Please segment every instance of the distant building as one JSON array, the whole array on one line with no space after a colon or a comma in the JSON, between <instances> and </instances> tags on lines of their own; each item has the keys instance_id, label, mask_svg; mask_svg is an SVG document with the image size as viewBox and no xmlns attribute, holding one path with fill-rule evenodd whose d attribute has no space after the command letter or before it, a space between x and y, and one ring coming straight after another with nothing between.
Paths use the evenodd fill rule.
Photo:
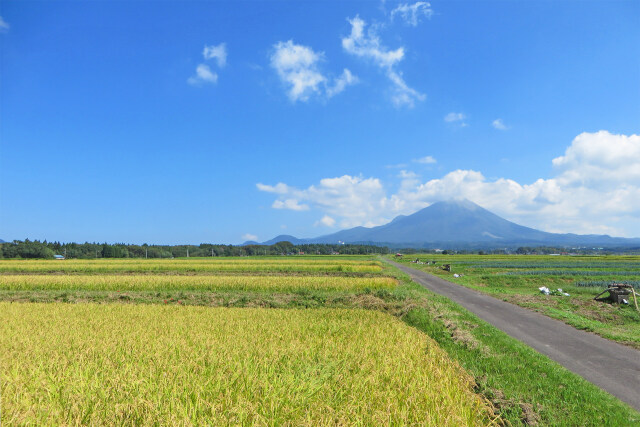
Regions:
<instances>
[{"instance_id":1,"label":"distant building","mask_svg":"<svg viewBox=\"0 0 640 427\"><path fill-rule=\"evenodd\" d=\"M54 255L54 259L60 260L64 260L66 258L62 255Z\"/></svg>"}]
</instances>

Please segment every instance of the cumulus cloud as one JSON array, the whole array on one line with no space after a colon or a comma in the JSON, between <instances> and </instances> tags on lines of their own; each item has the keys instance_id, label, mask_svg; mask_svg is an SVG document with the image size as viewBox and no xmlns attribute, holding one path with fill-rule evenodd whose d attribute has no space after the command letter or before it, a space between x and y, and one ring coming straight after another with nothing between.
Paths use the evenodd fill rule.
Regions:
<instances>
[{"instance_id":1,"label":"cumulus cloud","mask_svg":"<svg viewBox=\"0 0 640 427\"><path fill-rule=\"evenodd\" d=\"M226 44L222 43L218 45L205 46L203 52L203 56L205 60L215 59L217 63L218 67L223 68L226 64L227 57Z\"/></svg>"},{"instance_id":2,"label":"cumulus cloud","mask_svg":"<svg viewBox=\"0 0 640 427\"><path fill-rule=\"evenodd\" d=\"M342 219L340 225L346 227L365 224L370 225L377 225L371 218L377 218L376 212L383 208L379 201L384 198L384 191L380 180L376 178L364 178L345 175L341 177L321 179L318 185L312 185L305 189L300 189L283 184L272 186L261 184L257 186L259 190L277 194L278 198L274 202L273 208L290 209L296 210L293 204L287 204L287 200L303 201L333 217L338 217Z\"/></svg>"},{"instance_id":3,"label":"cumulus cloud","mask_svg":"<svg viewBox=\"0 0 640 427\"><path fill-rule=\"evenodd\" d=\"M282 200L275 200L272 205L273 208L278 209L287 209L297 211L302 211L309 210L309 206L304 204L299 204L298 200L294 199L286 199Z\"/></svg>"},{"instance_id":4,"label":"cumulus cloud","mask_svg":"<svg viewBox=\"0 0 640 427\"><path fill-rule=\"evenodd\" d=\"M605 131L600 131L596 133L582 133L575 138L572 144L566 151L564 155L553 159L552 163L562 173L558 178L564 185L573 184L585 185L591 187L608 187L612 185L627 185L640 186L640 135L615 135Z\"/></svg>"},{"instance_id":5,"label":"cumulus cloud","mask_svg":"<svg viewBox=\"0 0 640 427\"><path fill-rule=\"evenodd\" d=\"M422 94L408 86L403 79L401 73L393 71L388 71L387 75L394 85L392 95L392 102L397 107L405 106L412 107L415 105L415 101L422 101L426 99L426 95Z\"/></svg>"},{"instance_id":6,"label":"cumulus cloud","mask_svg":"<svg viewBox=\"0 0 640 427\"><path fill-rule=\"evenodd\" d=\"M291 189L287 185L283 183L279 183L274 186L262 184L263 183L257 183L256 185L259 190L261 191L279 194L287 194Z\"/></svg>"},{"instance_id":7,"label":"cumulus cloud","mask_svg":"<svg viewBox=\"0 0 640 427\"><path fill-rule=\"evenodd\" d=\"M430 3L426 2L417 2L411 5L409 4L401 4L391 11L391 18L392 20L397 16L401 17L405 24L416 27L420 22L421 17L431 18L433 14Z\"/></svg>"},{"instance_id":8,"label":"cumulus cloud","mask_svg":"<svg viewBox=\"0 0 640 427\"><path fill-rule=\"evenodd\" d=\"M325 215L318 221L313 225L317 226L321 226L332 227L336 224L336 220L331 217L327 215Z\"/></svg>"},{"instance_id":9,"label":"cumulus cloud","mask_svg":"<svg viewBox=\"0 0 640 427\"><path fill-rule=\"evenodd\" d=\"M498 118L492 122L492 126L496 129L501 130L507 130L508 128L504 123L502 119Z\"/></svg>"},{"instance_id":10,"label":"cumulus cloud","mask_svg":"<svg viewBox=\"0 0 640 427\"><path fill-rule=\"evenodd\" d=\"M358 78L351 73L348 69L344 69L342 75L338 77L335 81L333 85L326 88L326 92L328 97L332 97L342 92L347 86L352 85L358 82Z\"/></svg>"},{"instance_id":11,"label":"cumulus cloud","mask_svg":"<svg viewBox=\"0 0 640 427\"><path fill-rule=\"evenodd\" d=\"M555 172L551 179L540 178L531 183L519 183L509 178L488 179L478 170L454 170L437 179L422 182L415 173L404 170L399 174L400 184L394 194L388 194L380 179L349 176L322 179L319 184L301 190L285 184L257 187L277 195L282 205L289 198L304 202L338 221L342 227L379 225L388 221L399 214L410 214L437 201L458 197L464 197L512 221L551 232L602 233L625 236L640 236L637 219L640 215L640 135L615 135L605 131L593 133L582 133L574 139L563 155L552 160Z\"/></svg>"},{"instance_id":12,"label":"cumulus cloud","mask_svg":"<svg viewBox=\"0 0 640 427\"><path fill-rule=\"evenodd\" d=\"M444 118L444 121L448 123L459 123L462 127L466 126L466 123L463 121L466 119L466 115L462 113L449 112Z\"/></svg>"},{"instance_id":13,"label":"cumulus cloud","mask_svg":"<svg viewBox=\"0 0 640 427\"><path fill-rule=\"evenodd\" d=\"M404 48L401 47L395 50L390 50L382 45L379 38L372 28L366 35L364 29L367 23L358 16L347 21L351 24L351 35L342 39L342 46L347 52L356 56L371 60L379 66L386 68L390 68L403 59L404 55Z\"/></svg>"},{"instance_id":14,"label":"cumulus cloud","mask_svg":"<svg viewBox=\"0 0 640 427\"><path fill-rule=\"evenodd\" d=\"M214 72L211 71L210 67L204 64L199 64L196 68L196 75L189 78L187 83L194 85L199 85L205 83L216 83L218 79L218 75Z\"/></svg>"},{"instance_id":15,"label":"cumulus cloud","mask_svg":"<svg viewBox=\"0 0 640 427\"><path fill-rule=\"evenodd\" d=\"M194 86L199 86L206 83L215 84L218 80L218 76L216 72L212 71L209 65L202 63L196 67L196 74L187 79L188 83ZM202 53L204 60L215 60L215 61L220 69L226 65L227 52L225 42L218 45L205 46Z\"/></svg>"},{"instance_id":16,"label":"cumulus cloud","mask_svg":"<svg viewBox=\"0 0 640 427\"><path fill-rule=\"evenodd\" d=\"M430 156L427 156L423 157L416 159L413 160L414 162L424 164L435 164L437 161L434 157Z\"/></svg>"},{"instance_id":17,"label":"cumulus cloud","mask_svg":"<svg viewBox=\"0 0 640 427\"><path fill-rule=\"evenodd\" d=\"M257 241L258 237L258 236L253 234L247 233L243 235L242 234L242 239L246 241Z\"/></svg>"},{"instance_id":18,"label":"cumulus cloud","mask_svg":"<svg viewBox=\"0 0 640 427\"><path fill-rule=\"evenodd\" d=\"M285 42L278 42L274 47L274 52L271 57L271 66L275 69L282 81L289 85L288 96L293 101L306 101L312 93L318 93L320 90L320 85L327 80L318 70L317 64L322 58L324 54L314 52L311 48L304 46L294 44L292 40Z\"/></svg>"},{"instance_id":19,"label":"cumulus cloud","mask_svg":"<svg viewBox=\"0 0 640 427\"><path fill-rule=\"evenodd\" d=\"M397 106L404 106L413 107L416 101L421 101L425 99L425 95L408 86L404 80L401 73L395 69L396 65L405 57L404 48L400 47L394 50L386 48L381 42L374 28L371 28L365 33L366 22L357 16L348 20L351 25L351 32L349 36L342 38L342 47L347 53L371 62L382 70L392 83L392 102Z\"/></svg>"},{"instance_id":20,"label":"cumulus cloud","mask_svg":"<svg viewBox=\"0 0 640 427\"><path fill-rule=\"evenodd\" d=\"M0 33L5 32L6 32L10 29L10 25L0 16Z\"/></svg>"},{"instance_id":21,"label":"cumulus cloud","mask_svg":"<svg viewBox=\"0 0 640 427\"><path fill-rule=\"evenodd\" d=\"M274 50L270 58L271 66L288 88L287 94L291 101L308 101L312 95L326 93L327 97L331 97L341 92L349 85L357 83L357 79L348 69L344 69L342 74L332 84L326 76L319 70L319 63L324 60L324 53L315 51L310 47L296 44L291 40L284 42L278 42L273 46Z\"/></svg>"}]
</instances>

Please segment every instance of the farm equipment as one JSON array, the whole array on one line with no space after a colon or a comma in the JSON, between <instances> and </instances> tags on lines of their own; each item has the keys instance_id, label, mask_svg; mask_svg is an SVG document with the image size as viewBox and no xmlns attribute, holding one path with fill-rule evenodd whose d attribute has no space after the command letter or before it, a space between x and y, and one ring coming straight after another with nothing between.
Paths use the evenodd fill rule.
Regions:
<instances>
[{"instance_id":1,"label":"farm equipment","mask_svg":"<svg viewBox=\"0 0 640 427\"><path fill-rule=\"evenodd\" d=\"M628 284L622 284L614 283L595 297L594 300L604 302L609 302L617 304L629 304L629 300L632 296L635 304L637 310L638 306L636 298L636 293L632 285ZM607 291L609 294L608 296L602 297Z\"/></svg>"}]
</instances>

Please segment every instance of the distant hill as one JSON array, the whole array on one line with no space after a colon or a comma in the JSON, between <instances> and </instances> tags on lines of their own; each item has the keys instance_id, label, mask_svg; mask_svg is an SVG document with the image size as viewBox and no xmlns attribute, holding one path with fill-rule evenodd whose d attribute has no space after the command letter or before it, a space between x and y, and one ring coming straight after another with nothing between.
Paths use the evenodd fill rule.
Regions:
<instances>
[{"instance_id":1,"label":"distant hill","mask_svg":"<svg viewBox=\"0 0 640 427\"><path fill-rule=\"evenodd\" d=\"M289 235L280 235L272 239L261 243L259 243L252 241L243 242L243 246L255 244L272 245L279 242L286 241L290 242L295 245L303 244L308 243L308 239L299 239L293 236Z\"/></svg>"},{"instance_id":2,"label":"distant hill","mask_svg":"<svg viewBox=\"0 0 640 427\"><path fill-rule=\"evenodd\" d=\"M397 217L387 224L375 227L357 227L310 239L299 239L293 236L279 236L262 244L272 244L285 240L295 244L314 243L361 243L384 244L396 247L402 246L411 247L437 247L441 246L458 247L502 247L525 246L561 246L574 245L625 246L640 245L640 239L613 238L607 235L586 235L550 233L519 225L504 219L468 200L452 200L435 203L411 215Z\"/></svg>"}]
</instances>

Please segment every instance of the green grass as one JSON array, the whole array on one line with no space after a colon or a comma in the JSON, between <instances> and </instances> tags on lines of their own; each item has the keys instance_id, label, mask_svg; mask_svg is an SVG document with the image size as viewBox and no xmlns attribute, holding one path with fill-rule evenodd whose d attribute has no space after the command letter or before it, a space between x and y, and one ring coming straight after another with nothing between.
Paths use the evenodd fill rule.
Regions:
<instances>
[{"instance_id":1,"label":"green grass","mask_svg":"<svg viewBox=\"0 0 640 427\"><path fill-rule=\"evenodd\" d=\"M621 426L640 425L640 414L624 403L529 347L510 337L450 300L437 295L414 283L405 274L398 272L396 276L402 283L399 289L413 301L420 295L424 306L410 310L403 318L405 322L426 333L476 378L476 390L494 403L499 414L506 422L516 425L537 422L541 425L584 426Z\"/></svg>"},{"instance_id":2,"label":"green grass","mask_svg":"<svg viewBox=\"0 0 640 427\"><path fill-rule=\"evenodd\" d=\"M598 282L628 282L640 278L640 272L631 272L623 265L638 266L640 257L621 256L581 257L563 257L564 261L560 262L557 256L511 256L511 261L502 256L467 255L459 256L433 256L407 255L401 262L451 281L510 302L539 312L564 322L577 328L593 332L603 337L640 349L640 316L631 300L629 305L615 305L594 301L594 297L601 292L603 288L578 286L580 282L594 281L596 275ZM549 296L541 294L538 289L543 286L552 289L561 289L571 296ZM438 261L438 265L432 265L409 263L416 258ZM615 265L615 269L596 271L584 268L595 264L601 268ZM566 270L548 270L543 268L562 264ZM528 270L533 265L539 266L538 270L521 271L516 268L525 265ZM447 272L441 269L441 264L452 264L452 272ZM462 276L456 278L456 273Z\"/></svg>"}]
</instances>

